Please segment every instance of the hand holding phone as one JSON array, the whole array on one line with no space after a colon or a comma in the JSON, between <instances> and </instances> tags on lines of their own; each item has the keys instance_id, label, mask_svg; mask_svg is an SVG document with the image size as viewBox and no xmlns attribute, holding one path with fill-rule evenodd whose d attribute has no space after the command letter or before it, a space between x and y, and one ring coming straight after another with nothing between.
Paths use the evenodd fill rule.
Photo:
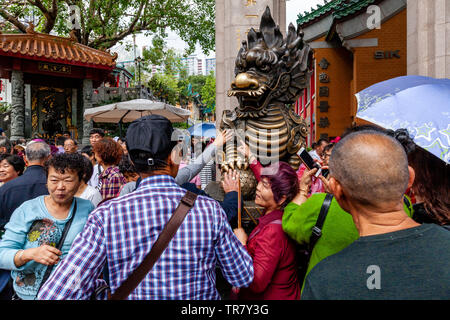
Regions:
<instances>
[{"instance_id":1,"label":"hand holding phone","mask_svg":"<svg viewBox=\"0 0 450 320\"><path fill-rule=\"evenodd\" d=\"M318 169L317 174L316 172L315 177L317 177L321 174L322 170L320 164L317 163L306 150L305 148L301 148L299 151L299 156L302 161L309 171L310 169L316 168Z\"/></svg>"}]
</instances>

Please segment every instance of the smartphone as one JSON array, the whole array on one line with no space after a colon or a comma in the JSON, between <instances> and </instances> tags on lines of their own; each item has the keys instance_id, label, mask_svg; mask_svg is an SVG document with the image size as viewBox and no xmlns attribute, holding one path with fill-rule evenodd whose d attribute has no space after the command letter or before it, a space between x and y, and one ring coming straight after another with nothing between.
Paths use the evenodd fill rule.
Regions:
<instances>
[{"instance_id":1,"label":"smartphone","mask_svg":"<svg viewBox=\"0 0 450 320\"><path fill-rule=\"evenodd\" d=\"M319 164L314 161L314 160L306 150L305 148L301 148L299 151L299 156L300 158L307 168L309 170L316 168L318 169L317 174L316 172L315 177L318 177L321 173L322 170Z\"/></svg>"},{"instance_id":2,"label":"smartphone","mask_svg":"<svg viewBox=\"0 0 450 320\"><path fill-rule=\"evenodd\" d=\"M321 173L323 177L327 178L327 177L329 174L329 169L322 169L322 172Z\"/></svg>"},{"instance_id":3,"label":"smartphone","mask_svg":"<svg viewBox=\"0 0 450 320\"><path fill-rule=\"evenodd\" d=\"M302 161L308 169L309 170L313 169L314 168L320 168L320 165L318 165L306 150L305 148L301 148L299 151L299 156Z\"/></svg>"}]
</instances>

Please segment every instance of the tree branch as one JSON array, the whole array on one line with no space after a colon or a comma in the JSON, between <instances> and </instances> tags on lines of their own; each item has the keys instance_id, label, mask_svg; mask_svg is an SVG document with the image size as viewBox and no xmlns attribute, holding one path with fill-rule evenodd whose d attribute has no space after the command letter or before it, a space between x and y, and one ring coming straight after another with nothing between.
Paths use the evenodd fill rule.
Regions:
<instances>
[{"instance_id":1,"label":"tree branch","mask_svg":"<svg viewBox=\"0 0 450 320\"><path fill-rule=\"evenodd\" d=\"M26 33L26 28L28 28L17 19L17 18L10 14L6 11L4 9L0 8L0 16L1 16L9 22L11 23L18 28L21 32Z\"/></svg>"},{"instance_id":2,"label":"tree branch","mask_svg":"<svg viewBox=\"0 0 450 320\"><path fill-rule=\"evenodd\" d=\"M27 0L31 5L35 6L41 11L44 16L46 20L46 21L43 32L46 33L50 33L54 26L55 25L58 8L57 5L57 1L55 0L52 1L52 10L50 11L45 7L41 1L42 0Z\"/></svg>"},{"instance_id":3,"label":"tree branch","mask_svg":"<svg viewBox=\"0 0 450 320\"><path fill-rule=\"evenodd\" d=\"M104 34L99 38L89 43L88 46L92 47L97 48L102 44L106 44L108 45L104 47L110 48L111 47L119 41L123 39L134 32L143 30L145 30L140 28L136 28L136 25L140 18L142 13L142 11L147 2L146 0L141 0L141 2L138 10L132 22L130 23L129 27L117 35L113 37L108 37Z\"/></svg>"}]
</instances>

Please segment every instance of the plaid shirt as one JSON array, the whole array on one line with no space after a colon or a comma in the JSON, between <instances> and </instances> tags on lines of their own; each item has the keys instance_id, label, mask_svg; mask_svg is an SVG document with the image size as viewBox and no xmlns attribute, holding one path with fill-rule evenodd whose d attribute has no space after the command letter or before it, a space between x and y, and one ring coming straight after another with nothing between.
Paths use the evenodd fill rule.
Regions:
<instances>
[{"instance_id":1,"label":"plaid shirt","mask_svg":"<svg viewBox=\"0 0 450 320\"><path fill-rule=\"evenodd\" d=\"M144 179L135 192L112 200L99 207L91 213L83 231L75 240L68 255L57 267L39 293L38 299L88 299L94 290L95 283L102 271L105 261L108 261L111 291L114 292L120 285L143 260L184 195L186 191L179 186L171 176L159 175ZM199 195L194 206L190 211L174 237L153 268L140 284L127 299L156 300L169 299L184 300L199 299L205 300L221 299L215 287L216 278L215 271L216 263L222 269L222 273L229 283L236 287L247 287L253 281L253 266L251 257L235 236L227 220L226 214L216 201Z\"/></svg>"},{"instance_id":2,"label":"plaid shirt","mask_svg":"<svg viewBox=\"0 0 450 320\"><path fill-rule=\"evenodd\" d=\"M126 182L126 181L123 175L119 170L118 166L114 166L108 168L102 172L99 176L99 184L101 185L100 192L103 199L114 198L119 196L121 188Z\"/></svg>"}]
</instances>

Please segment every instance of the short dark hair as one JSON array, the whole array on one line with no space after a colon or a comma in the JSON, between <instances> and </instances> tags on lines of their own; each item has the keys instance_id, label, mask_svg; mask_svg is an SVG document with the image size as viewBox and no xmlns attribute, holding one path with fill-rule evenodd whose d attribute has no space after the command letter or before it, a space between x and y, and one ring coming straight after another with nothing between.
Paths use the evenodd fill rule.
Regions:
<instances>
[{"instance_id":1,"label":"short dark hair","mask_svg":"<svg viewBox=\"0 0 450 320\"><path fill-rule=\"evenodd\" d=\"M58 136L56 140L56 145L62 146L67 138L63 136Z\"/></svg>"},{"instance_id":2,"label":"short dark hair","mask_svg":"<svg viewBox=\"0 0 450 320\"><path fill-rule=\"evenodd\" d=\"M91 157L93 155L92 146L88 145L86 146L84 146L81 150L82 155L84 153Z\"/></svg>"},{"instance_id":3,"label":"short dark hair","mask_svg":"<svg viewBox=\"0 0 450 320\"><path fill-rule=\"evenodd\" d=\"M323 152L324 153L328 151L333 148L335 144L334 143L330 143L324 147Z\"/></svg>"},{"instance_id":4,"label":"short dark hair","mask_svg":"<svg viewBox=\"0 0 450 320\"><path fill-rule=\"evenodd\" d=\"M346 129L342 135L341 134L341 139L345 138L348 135L355 132L366 131L374 131L382 133L389 134L390 135L388 131L390 131L375 125L365 124L367 125L360 125L351 127Z\"/></svg>"},{"instance_id":5,"label":"short dark hair","mask_svg":"<svg viewBox=\"0 0 450 320\"><path fill-rule=\"evenodd\" d=\"M98 134L102 137L106 136L105 135L105 133L103 129L99 128L94 128L90 130L89 136L94 134Z\"/></svg>"},{"instance_id":6,"label":"short dark hair","mask_svg":"<svg viewBox=\"0 0 450 320\"><path fill-rule=\"evenodd\" d=\"M12 145L10 141L7 137L1 136L0 137L0 148L5 147L7 153L11 153Z\"/></svg>"},{"instance_id":7,"label":"short dark hair","mask_svg":"<svg viewBox=\"0 0 450 320\"><path fill-rule=\"evenodd\" d=\"M53 156L50 160L46 161L46 162L44 167L48 178L49 168L52 167L57 171L61 173L65 173L65 170L72 170L76 172L78 176L80 181L83 179L84 171L84 161L85 157L80 154L76 153L61 153Z\"/></svg>"},{"instance_id":8,"label":"short dark hair","mask_svg":"<svg viewBox=\"0 0 450 320\"><path fill-rule=\"evenodd\" d=\"M93 166L90 160L87 158L83 156L82 155L83 161L84 172L83 177L83 181L87 184L91 178L93 173Z\"/></svg>"},{"instance_id":9,"label":"short dark hair","mask_svg":"<svg viewBox=\"0 0 450 320\"><path fill-rule=\"evenodd\" d=\"M321 138L317 141L317 145L318 147L321 146L322 143L324 142L328 144L329 142L327 139Z\"/></svg>"},{"instance_id":10,"label":"short dark hair","mask_svg":"<svg viewBox=\"0 0 450 320\"><path fill-rule=\"evenodd\" d=\"M123 174L130 173L136 173L136 171L135 167L127 155L123 155L122 159L118 166L119 167L119 171Z\"/></svg>"},{"instance_id":11,"label":"short dark hair","mask_svg":"<svg viewBox=\"0 0 450 320\"><path fill-rule=\"evenodd\" d=\"M14 169L18 174L19 176L23 174L25 167L25 163L21 156L16 155L0 154L0 162L4 160L6 160Z\"/></svg>"},{"instance_id":12,"label":"short dark hair","mask_svg":"<svg viewBox=\"0 0 450 320\"><path fill-rule=\"evenodd\" d=\"M168 164L164 161L159 159L155 159L153 154L152 153L140 150L131 150L133 151L129 151L129 155L133 163L137 173L149 173L153 171L162 169L166 167L167 165ZM148 158L152 158L155 164L151 165L147 164Z\"/></svg>"},{"instance_id":13,"label":"short dark hair","mask_svg":"<svg viewBox=\"0 0 450 320\"><path fill-rule=\"evenodd\" d=\"M73 141L75 146L79 145L78 144L76 140L77 139L70 138L68 138L64 141L69 140Z\"/></svg>"}]
</instances>

